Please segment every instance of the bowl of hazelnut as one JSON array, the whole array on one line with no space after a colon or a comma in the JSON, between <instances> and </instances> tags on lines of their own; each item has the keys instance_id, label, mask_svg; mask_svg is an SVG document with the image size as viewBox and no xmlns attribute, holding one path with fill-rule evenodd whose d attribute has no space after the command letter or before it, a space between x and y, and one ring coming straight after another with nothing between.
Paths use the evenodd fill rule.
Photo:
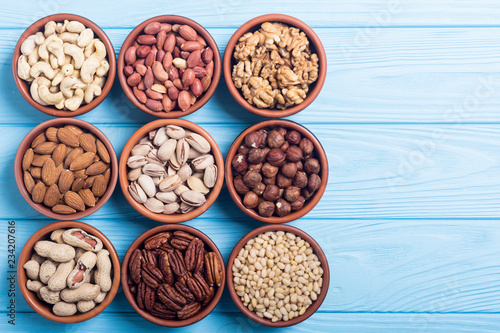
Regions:
<instances>
[{"instance_id":1,"label":"bowl of hazelnut","mask_svg":"<svg viewBox=\"0 0 500 333\"><path fill-rule=\"evenodd\" d=\"M273 118L290 116L302 110L312 103L322 89L327 73L327 64L326 53L318 36L308 25L294 17L281 14L267 14L252 19L237 29L227 44L223 58L223 71L226 84L231 94L239 104L249 111L261 116Z\"/></svg>"},{"instance_id":2,"label":"bowl of hazelnut","mask_svg":"<svg viewBox=\"0 0 500 333\"><path fill-rule=\"evenodd\" d=\"M250 126L237 137L230 148L226 157L225 168L225 180L231 197L238 207L246 214L260 221L270 223L283 223L295 220L310 212L321 198L326 188L328 179L328 164L326 154L318 139L306 128L294 122L286 120L266 120Z\"/></svg>"}]
</instances>

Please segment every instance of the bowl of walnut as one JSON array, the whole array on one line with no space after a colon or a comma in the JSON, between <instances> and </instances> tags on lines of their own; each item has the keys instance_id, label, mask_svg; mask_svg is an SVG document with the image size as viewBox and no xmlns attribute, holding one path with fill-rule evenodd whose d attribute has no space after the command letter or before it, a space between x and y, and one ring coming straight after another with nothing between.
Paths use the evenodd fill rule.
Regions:
<instances>
[{"instance_id":1,"label":"bowl of walnut","mask_svg":"<svg viewBox=\"0 0 500 333\"><path fill-rule=\"evenodd\" d=\"M290 116L302 110L312 103L321 90L325 80L327 71L326 53L318 36L307 24L291 16L280 14L267 14L255 18L242 25L233 35L227 44L223 59L223 69L225 82L231 94L239 104L249 111L261 116L273 118Z\"/></svg>"}]
</instances>

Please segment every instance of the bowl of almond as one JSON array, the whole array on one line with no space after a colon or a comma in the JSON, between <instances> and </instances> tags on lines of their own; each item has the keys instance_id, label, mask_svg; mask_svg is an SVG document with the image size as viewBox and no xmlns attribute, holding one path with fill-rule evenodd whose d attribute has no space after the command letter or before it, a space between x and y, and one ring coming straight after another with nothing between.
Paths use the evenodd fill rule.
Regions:
<instances>
[{"instance_id":1,"label":"bowl of almond","mask_svg":"<svg viewBox=\"0 0 500 333\"><path fill-rule=\"evenodd\" d=\"M78 119L52 119L37 126L26 135L19 147L16 154L14 166L14 172L17 186L22 195L29 205L39 212L48 217L60 220L73 220L80 219L89 215L101 208L110 197L116 185L118 173L118 165L116 155L112 145L105 135L98 129L89 123Z\"/></svg>"}]
</instances>

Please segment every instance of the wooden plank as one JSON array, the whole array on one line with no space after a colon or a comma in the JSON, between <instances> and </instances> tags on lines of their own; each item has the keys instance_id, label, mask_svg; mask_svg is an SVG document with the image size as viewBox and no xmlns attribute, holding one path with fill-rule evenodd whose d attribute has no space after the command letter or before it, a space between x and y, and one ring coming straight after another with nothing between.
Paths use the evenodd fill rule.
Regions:
<instances>
[{"instance_id":1,"label":"wooden plank","mask_svg":"<svg viewBox=\"0 0 500 333\"><path fill-rule=\"evenodd\" d=\"M454 217L465 218L497 218L500 214L500 180L498 176L500 169L500 136L499 125L334 125L309 124L308 128L315 134L326 149L330 171L327 189L320 203L308 214L308 218L440 218ZM29 207L18 192L0 191L0 200L5 203L4 217L38 219L41 215ZM115 218L132 219L140 216L126 202L118 187L110 201L94 214L95 218ZM220 196L214 204L201 218L225 218L251 220L236 208L224 187ZM233 140L246 125L207 124L202 126L213 136L225 156ZM139 126L128 126L98 125L100 129L109 137L119 155L126 141ZM1 126L2 136L17 145L31 128L24 126ZM0 167L11 175L15 151L11 146L0 146ZM13 177L4 177L4 188L16 189Z\"/></svg>"},{"instance_id":2,"label":"wooden plank","mask_svg":"<svg viewBox=\"0 0 500 333\"><path fill-rule=\"evenodd\" d=\"M443 28L427 29L403 28L383 30L366 41L357 39L355 29L318 28L317 31L325 46L328 59L328 75L323 90L315 101L306 110L288 118L303 123L317 122L319 118L334 123L469 123L500 122L500 93L500 63L496 60L500 50L500 28L456 29ZM8 102L3 104L3 111L0 115L0 123L37 123L50 118L29 105L21 96L11 78L12 51L22 29L2 30L0 37L0 68L6 75L0 82L0 97ZM253 123L263 119L242 108L230 95L222 78L215 95L203 108L184 118L200 123L214 123L223 117L225 123ZM93 123L144 123L155 119L134 107L124 94L116 78L112 92L102 104L80 118ZM211 30L222 53L232 33L232 29L225 28ZM107 32L117 52L130 29L108 29Z\"/></svg>"}]
</instances>

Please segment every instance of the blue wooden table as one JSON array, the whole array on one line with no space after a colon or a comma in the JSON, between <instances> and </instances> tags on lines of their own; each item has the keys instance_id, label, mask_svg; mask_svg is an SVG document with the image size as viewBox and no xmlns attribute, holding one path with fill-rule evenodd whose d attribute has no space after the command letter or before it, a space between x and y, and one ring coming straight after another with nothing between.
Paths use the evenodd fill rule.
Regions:
<instances>
[{"instance_id":1,"label":"blue wooden table","mask_svg":"<svg viewBox=\"0 0 500 333\"><path fill-rule=\"evenodd\" d=\"M94 319L75 325L56 324L45 319L30 309L16 288L15 295L9 295L7 248L8 221L16 221L16 254L34 231L53 221L34 211L19 194L13 178L13 162L17 147L26 133L39 123L52 118L37 111L23 99L14 84L11 71L13 49L20 35L31 23L44 16L61 12L73 13L89 18L103 28L118 52L128 33L145 19L162 14L184 15L204 25L215 39L222 54L231 35L241 24L258 15L276 12L292 15L304 21L314 29L324 44L328 60L328 74L322 93L306 110L288 118L303 124L315 134L325 147L330 165L330 176L327 190L317 207L305 217L290 224L306 231L323 247L330 263L331 279L329 292L319 311L303 323L279 332L413 332L500 331L500 87L500 3L494 0L420 0L335 0L289 1L275 5L267 0L179 1L77 1L55 0L26 2L4 0L0 9L0 174L2 180L0 194L0 271L0 331L65 331L96 332L136 331L160 332L165 329L148 322L134 312L120 289L112 304ZM263 119L246 111L233 100L222 79L214 96L202 109L184 118L202 126L212 135L225 155L234 138L246 127ZM144 124L155 119L135 108L125 96L116 80L111 93L100 106L79 118L94 124L106 134L119 154L129 136ZM186 223L203 231L217 244L226 260L237 241L249 231L261 225L244 214L233 204L225 186L215 204L204 215ZM100 229L113 242L121 259L136 236L159 224L145 219L129 206L118 187L108 203L96 213L82 220ZM270 332L274 330L254 323L239 312L226 290L218 306L206 319L177 332ZM8 323L9 303L15 299L15 326Z\"/></svg>"}]
</instances>

